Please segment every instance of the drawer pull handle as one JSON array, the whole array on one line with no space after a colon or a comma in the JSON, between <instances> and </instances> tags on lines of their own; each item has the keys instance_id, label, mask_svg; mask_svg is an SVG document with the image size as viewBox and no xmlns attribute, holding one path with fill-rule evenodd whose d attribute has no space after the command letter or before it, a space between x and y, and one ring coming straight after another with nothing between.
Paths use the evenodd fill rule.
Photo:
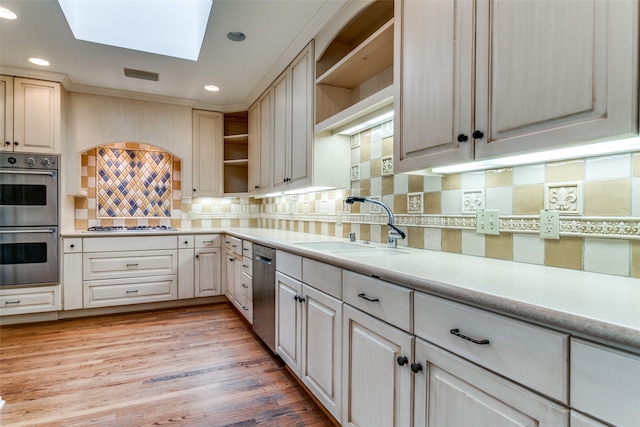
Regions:
<instances>
[{"instance_id":1,"label":"drawer pull handle","mask_svg":"<svg viewBox=\"0 0 640 427\"><path fill-rule=\"evenodd\" d=\"M370 302L379 302L379 299L377 298L371 298L367 296L366 295L365 293L361 293L357 295L359 297L366 300Z\"/></svg>"},{"instance_id":2,"label":"drawer pull handle","mask_svg":"<svg viewBox=\"0 0 640 427\"><path fill-rule=\"evenodd\" d=\"M479 340L462 334L460 333L458 328L450 329L450 333L456 336L471 342L475 344L482 345L487 345L491 342L487 339L483 339Z\"/></svg>"},{"instance_id":3,"label":"drawer pull handle","mask_svg":"<svg viewBox=\"0 0 640 427\"><path fill-rule=\"evenodd\" d=\"M127 294L131 294L138 293L138 290L127 290L126 292Z\"/></svg>"},{"instance_id":4,"label":"drawer pull handle","mask_svg":"<svg viewBox=\"0 0 640 427\"><path fill-rule=\"evenodd\" d=\"M242 306L243 310L248 311L249 310L248 307L244 306L243 307Z\"/></svg>"},{"instance_id":5,"label":"drawer pull handle","mask_svg":"<svg viewBox=\"0 0 640 427\"><path fill-rule=\"evenodd\" d=\"M402 356L398 356L397 359L397 364L400 366L404 366L408 361L407 357Z\"/></svg>"},{"instance_id":6,"label":"drawer pull handle","mask_svg":"<svg viewBox=\"0 0 640 427\"><path fill-rule=\"evenodd\" d=\"M16 305L20 304L21 301L19 300L15 301L7 301L6 300L5 305Z\"/></svg>"},{"instance_id":7,"label":"drawer pull handle","mask_svg":"<svg viewBox=\"0 0 640 427\"><path fill-rule=\"evenodd\" d=\"M137 263L129 263L125 265L128 267L138 267L139 264Z\"/></svg>"},{"instance_id":8,"label":"drawer pull handle","mask_svg":"<svg viewBox=\"0 0 640 427\"><path fill-rule=\"evenodd\" d=\"M213 240L208 240L206 241L202 241L203 244L207 244L208 243L213 244Z\"/></svg>"},{"instance_id":9,"label":"drawer pull handle","mask_svg":"<svg viewBox=\"0 0 640 427\"><path fill-rule=\"evenodd\" d=\"M243 248L243 251L249 251L249 248Z\"/></svg>"},{"instance_id":10,"label":"drawer pull handle","mask_svg":"<svg viewBox=\"0 0 640 427\"><path fill-rule=\"evenodd\" d=\"M249 266L245 264L243 264L242 267L245 268L249 268Z\"/></svg>"},{"instance_id":11,"label":"drawer pull handle","mask_svg":"<svg viewBox=\"0 0 640 427\"><path fill-rule=\"evenodd\" d=\"M241 286L246 289L247 287L248 289L248 285L246 284L242 284Z\"/></svg>"}]
</instances>

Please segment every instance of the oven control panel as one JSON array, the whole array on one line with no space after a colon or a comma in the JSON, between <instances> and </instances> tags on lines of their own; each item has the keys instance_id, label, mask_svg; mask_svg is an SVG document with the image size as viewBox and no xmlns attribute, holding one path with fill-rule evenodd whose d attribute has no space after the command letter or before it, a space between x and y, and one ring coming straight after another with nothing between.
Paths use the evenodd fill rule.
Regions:
<instances>
[{"instance_id":1,"label":"oven control panel","mask_svg":"<svg viewBox=\"0 0 640 427\"><path fill-rule=\"evenodd\" d=\"M54 155L30 153L0 153L0 169L9 168L32 169L36 169L57 170L59 157L58 155Z\"/></svg>"}]
</instances>

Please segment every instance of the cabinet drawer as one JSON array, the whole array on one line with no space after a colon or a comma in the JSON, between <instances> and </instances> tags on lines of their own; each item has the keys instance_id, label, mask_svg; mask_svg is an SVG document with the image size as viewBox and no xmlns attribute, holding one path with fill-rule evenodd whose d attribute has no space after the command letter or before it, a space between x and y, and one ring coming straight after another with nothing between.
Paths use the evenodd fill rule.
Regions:
<instances>
[{"instance_id":1,"label":"cabinet drawer","mask_svg":"<svg viewBox=\"0 0 640 427\"><path fill-rule=\"evenodd\" d=\"M313 287L339 299L342 299L342 270L337 267L310 259L304 258L303 261L302 272L303 282Z\"/></svg>"},{"instance_id":2,"label":"cabinet drawer","mask_svg":"<svg viewBox=\"0 0 640 427\"><path fill-rule=\"evenodd\" d=\"M173 300L177 297L177 276L161 276L146 278L85 281L83 285L84 289L84 308L124 305Z\"/></svg>"},{"instance_id":3,"label":"cabinet drawer","mask_svg":"<svg viewBox=\"0 0 640 427\"><path fill-rule=\"evenodd\" d=\"M567 403L568 395L568 335L491 313L430 295L415 292L415 334L450 351L502 375L560 401Z\"/></svg>"},{"instance_id":4,"label":"cabinet drawer","mask_svg":"<svg viewBox=\"0 0 640 427\"><path fill-rule=\"evenodd\" d=\"M243 256L251 258L253 257L253 253L252 249L253 245L252 241L244 240L242 242L242 248Z\"/></svg>"},{"instance_id":5,"label":"cabinet drawer","mask_svg":"<svg viewBox=\"0 0 640 427\"><path fill-rule=\"evenodd\" d=\"M300 256L278 250L277 249L276 258L276 270L293 278L297 280L302 280L302 257Z\"/></svg>"},{"instance_id":6,"label":"cabinet drawer","mask_svg":"<svg viewBox=\"0 0 640 427\"><path fill-rule=\"evenodd\" d=\"M84 252L107 252L114 251L119 252L125 249L128 251L163 250L177 249L178 245L178 240L181 236L171 235L173 236L140 236L118 237L92 237L83 239L83 248Z\"/></svg>"},{"instance_id":7,"label":"cabinet drawer","mask_svg":"<svg viewBox=\"0 0 640 427\"><path fill-rule=\"evenodd\" d=\"M9 315L56 311L61 309L60 290L59 284L52 286L42 286L31 288L25 288L5 290L0 290L0 315Z\"/></svg>"},{"instance_id":8,"label":"cabinet drawer","mask_svg":"<svg viewBox=\"0 0 640 427\"><path fill-rule=\"evenodd\" d=\"M241 291L244 298L243 300L246 301L253 301L252 279L251 277L243 273L240 286L241 286Z\"/></svg>"},{"instance_id":9,"label":"cabinet drawer","mask_svg":"<svg viewBox=\"0 0 640 427\"><path fill-rule=\"evenodd\" d=\"M63 252L66 253L81 253L83 248L82 243L82 239L80 238L64 238L63 241Z\"/></svg>"},{"instance_id":10,"label":"cabinet drawer","mask_svg":"<svg viewBox=\"0 0 640 427\"><path fill-rule=\"evenodd\" d=\"M177 274L177 250L170 251L164 250L162 251L146 251L115 253L85 253L83 256L83 280L89 280L148 276Z\"/></svg>"},{"instance_id":11,"label":"cabinet drawer","mask_svg":"<svg viewBox=\"0 0 640 427\"><path fill-rule=\"evenodd\" d=\"M412 290L377 279L348 271L343 271L343 301L348 304L406 331L412 332Z\"/></svg>"},{"instance_id":12,"label":"cabinet drawer","mask_svg":"<svg viewBox=\"0 0 640 427\"><path fill-rule=\"evenodd\" d=\"M252 277L253 265L253 261L252 259L245 256L242 260L242 270L244 274L250 277Z\"/></svg>"},{"instance_id":13,"label":"cabinet drawer","mask_svg":"<svg viewBox=\"0 0 640 427\"><path fill-rule=\"evenodd\" d=\"M191 235L187 235L189 236L178 236L178 248L181 249L189 249L194 248L195 244L195 236Z\"/></svg>"},{"instance_id":14,"label":"cabinet drawer","mask_svg":"<svg viewBox=\"0 0 640 427\"><path fill-rule=\"evenodd\" d=\"M195 235L195 248L221 247L221 242L222 240L220 235L214 234L216 235Z\"/></svg>"},{"instance_id":15,"label":"cabinet drawer","mask_svg":"<svg viewBox=\"0 0 640 427\"><path fill-rule=\"evenodd\" d=\"M640 419L640 355L628 353L578 339L572 338L571 345L571 407L614 425L623 426L637 426Z\"/></svg>"},{"instance_id":16,"label":"cabinet drawer","mask_svg":"<svg viewBox=\"0 0 640 427\"><path fill-rule=\"evenodd\" d=\"M226 235L224 239L225 241L225 248L232 251L237 254L241 255L242 253L242 240L232 236Z\"/></svg>"}]
</instances>

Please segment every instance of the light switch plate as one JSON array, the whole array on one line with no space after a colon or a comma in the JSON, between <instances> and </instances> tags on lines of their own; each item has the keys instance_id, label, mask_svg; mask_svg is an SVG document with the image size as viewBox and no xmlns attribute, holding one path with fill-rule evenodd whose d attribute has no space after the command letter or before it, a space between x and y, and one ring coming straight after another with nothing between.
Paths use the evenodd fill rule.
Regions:
<instances>
[{"instance_id":1,"label":"light switch plate","mask_svg":"<svg viewBox=\"0 0 640 427\"><path fill-rule=\"evenodd\" d=\"M476 212L476 232L480 234L484 234L499 235L499 210L490 210L478 209Z\"/></svg>"}]
</instances>

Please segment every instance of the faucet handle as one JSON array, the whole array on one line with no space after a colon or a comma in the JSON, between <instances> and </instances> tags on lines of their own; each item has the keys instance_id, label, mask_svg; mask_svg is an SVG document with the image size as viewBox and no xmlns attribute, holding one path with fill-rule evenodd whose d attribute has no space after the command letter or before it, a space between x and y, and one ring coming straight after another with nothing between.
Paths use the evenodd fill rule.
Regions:
<instances>
[{"instance_id":1,"label":"faucet handle","mask_svg":"<svg viewBox=\"0 0 640 427\"><path fill-rule=\"evenodd\" d=\"M391 224L387 224L389 228L389 237L395 239L405 239L406 236L404 232L395 226Z\"/></svg>"}]
</instances>

